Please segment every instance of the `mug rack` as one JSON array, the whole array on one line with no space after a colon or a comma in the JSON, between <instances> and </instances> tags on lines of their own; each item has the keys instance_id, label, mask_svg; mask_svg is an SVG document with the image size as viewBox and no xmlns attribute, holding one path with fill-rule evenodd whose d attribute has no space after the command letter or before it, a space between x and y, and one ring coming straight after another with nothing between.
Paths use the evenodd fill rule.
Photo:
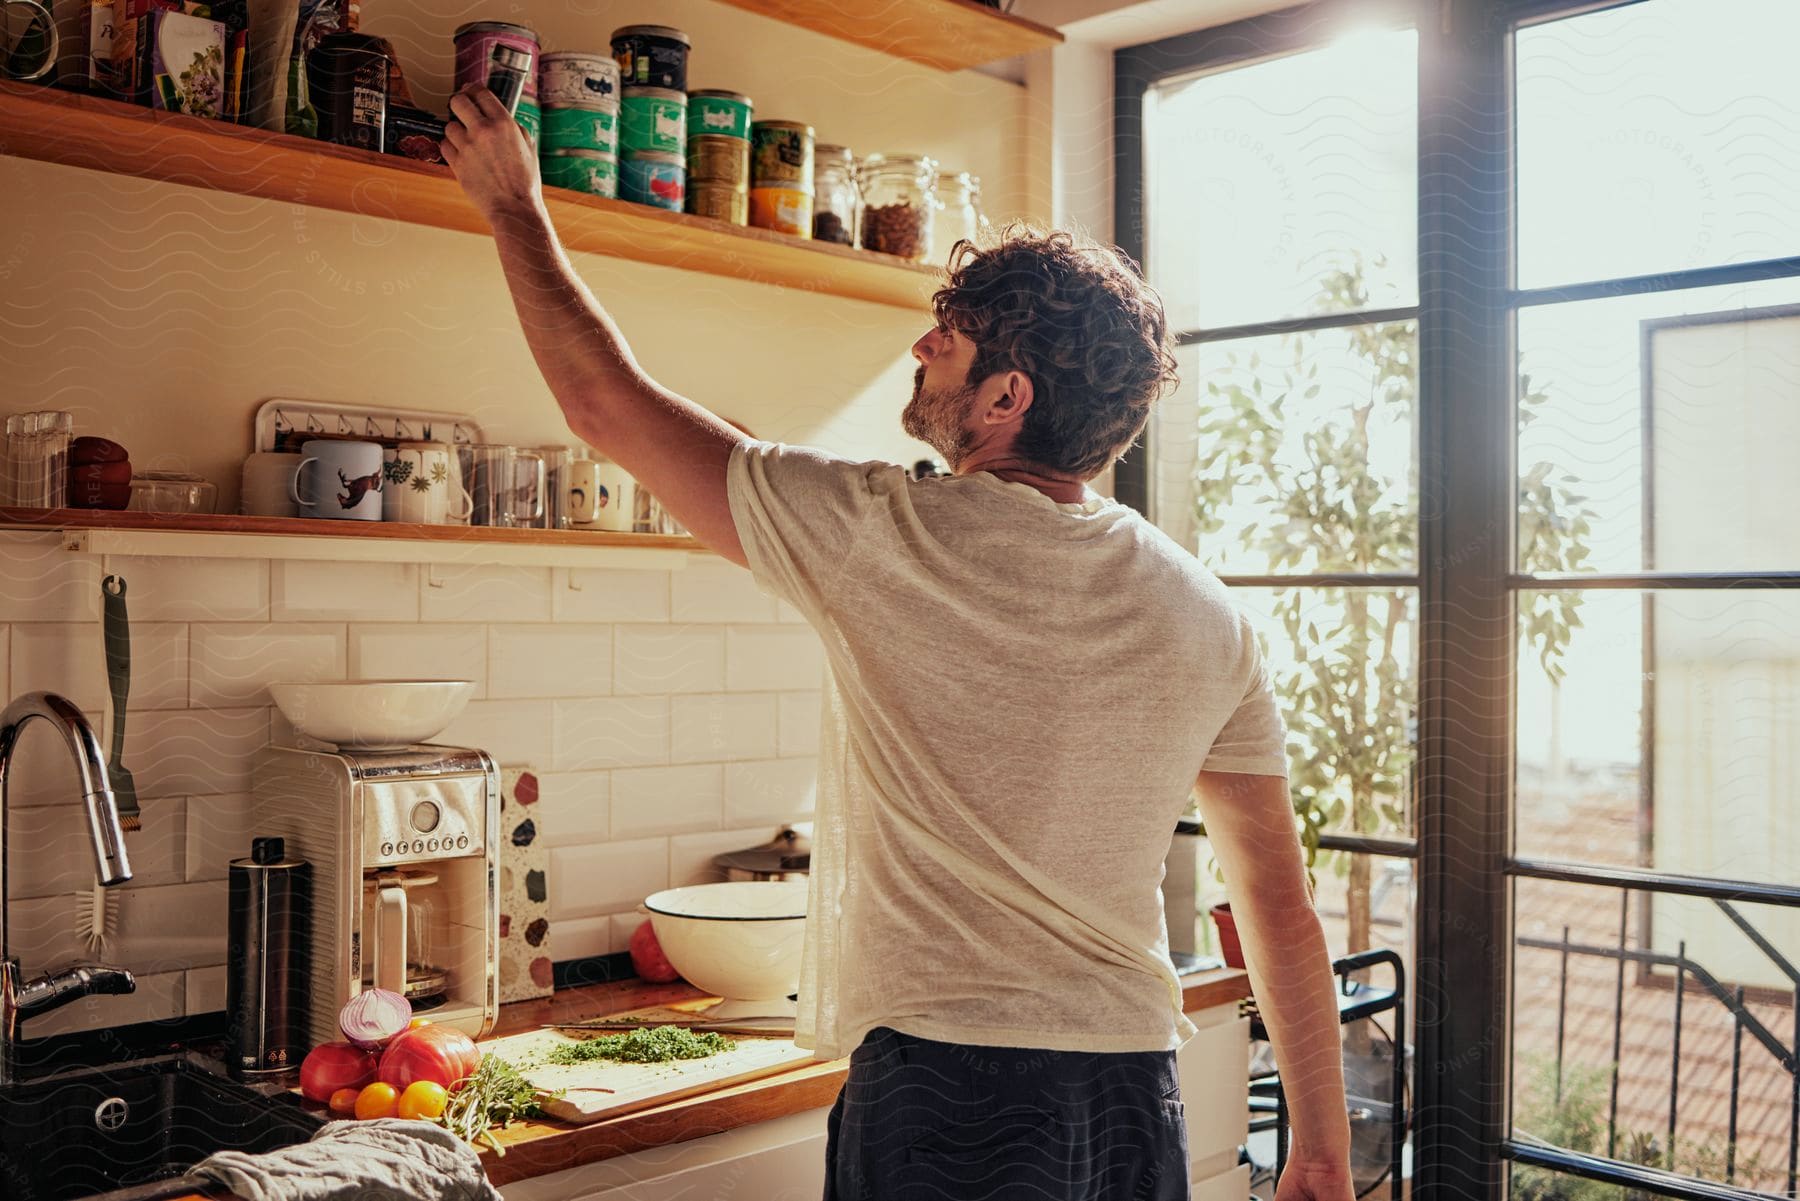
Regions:
<instances>
[{"instance_id":1,"label":"mug rack","mask_svg":"<svg viewBox=\"0 0 1800 1201\"><path fill-rule=\"evenodd\" d=\"M450 413L276 397L259 405L253 420L253 451L299 450L299 444L309 436L360 438L378 442L435 441L458 445L485 441L481 425L469 416Z\"/></svg>"}]
</instances>

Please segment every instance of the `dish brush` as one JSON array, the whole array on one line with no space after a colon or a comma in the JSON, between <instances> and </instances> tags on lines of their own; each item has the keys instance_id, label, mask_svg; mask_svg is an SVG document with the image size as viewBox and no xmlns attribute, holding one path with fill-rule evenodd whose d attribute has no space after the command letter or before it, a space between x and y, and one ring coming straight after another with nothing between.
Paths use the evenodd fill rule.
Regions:
<instances>
[{"instance_id":1,"label":"dish brush","mask_svg":"<svg viewBox=\"0 0 1800 1201\"><path fill-rule=\"evenodd\" d=\"M111 888L95 884L88 893L75 894L77 936L83 940L90 954L97 957L104 955L109 943L116 938L118 921L116 899Z\"/></svg>"}]
</instances>

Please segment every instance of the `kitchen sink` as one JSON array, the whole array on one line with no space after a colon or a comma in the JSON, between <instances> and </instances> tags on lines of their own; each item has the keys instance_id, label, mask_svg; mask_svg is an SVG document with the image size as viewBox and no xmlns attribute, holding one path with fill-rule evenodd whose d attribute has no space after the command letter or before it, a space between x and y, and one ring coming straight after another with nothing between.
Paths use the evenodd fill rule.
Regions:
<instances>
[{"instance_id":1,"label":"kitchen sink","mask_svg":"<svg viewBox=\"0 0 1800 1201\"><path fill-rule=\"evenodd\" d=\"M221 1076L196 1056L175 1054L128 1063L70 1071L0 1089L0 1196L9 1201L59 1201L103 1197L108 1201L150 1201L191 1191L179 1181L186 1169L218 1149L263 1152L309 1140L325 1119L280 1096L269 1096Z\"/></svg>"}]
</instances>

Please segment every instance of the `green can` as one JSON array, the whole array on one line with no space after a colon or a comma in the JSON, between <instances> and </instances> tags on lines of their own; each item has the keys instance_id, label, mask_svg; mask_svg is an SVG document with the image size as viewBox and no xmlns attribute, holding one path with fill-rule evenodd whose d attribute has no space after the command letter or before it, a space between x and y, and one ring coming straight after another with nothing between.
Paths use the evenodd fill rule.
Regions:
<instances>
[{"instance_id":1,"label":"green can","mask_svg":"<svg viewBox=\"0 0 1800 1201\"><path fill-rule=\"evenodd\" d=\"M749 97L739 93L717 89L694 91L689 97L688 132L690 139L705 136L725 136L748 140L750 136L753 106Z\"/></svg>"},{"instance_id":2,"label":"green can","mask_svg":"<svg viewBox=\"0 0 1800 1201\"><path fill-rule=\"evenodd\" d=\"M613 155L581 150L560 150L546 152L539 162L544 185L565 188L610 198L617 197L619 171L617 160Z\"/></svg>"},{"instance_id":3,"label":"green can","mask_svg":"<svg viewBox=\"0 0 1800 1201\"><path fill-rule=\"evenodd\" d=\"M515 115L515 121L526 135L529 142L534 148L538 146L541 124L541 113L538 104L528 97L520 99Z\"/></svg>"},{"instance_id":4,"label":"green can","mask_svg":"<svg viewBox=\"0 0 1800 1201\"><path fill-rule=\"evenodd\" d=\"M618 137L618 112L616 108L547 107L542 110L542 129L540 137L540 148L542 152L564 149L592 150L611 154L616 152Z\"/></svg>"},{"instance_id":5,"label":"green can","mask_svg":"<svg viewBox=\"0 0 1800 1201\"><path fill-rule=\"evenodd\" d=\"M668 89L627 87L621 100L619 146L623 153L644 152L682 154L685 148L687 99L684 93Z\"/></svg>"}]
</instances>

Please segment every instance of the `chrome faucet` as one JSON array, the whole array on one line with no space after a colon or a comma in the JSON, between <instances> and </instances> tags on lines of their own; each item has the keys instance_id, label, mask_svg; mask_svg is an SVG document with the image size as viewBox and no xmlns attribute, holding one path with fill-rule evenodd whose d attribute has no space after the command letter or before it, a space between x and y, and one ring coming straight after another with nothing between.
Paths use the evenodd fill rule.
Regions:
<instances>
[{"instance_id":1,"label":"chrome faucet","mask_svg":"<svg viewBox=\"0 0 1800 1201\"><path fill-rule=\"evenodd\" d=\"M115 886L132 878L116 805L98 738L78 708L62 697L45 691L22 694L0 711L0 1087L13 1083L19 1026L24 1019L52 1011L84 995L131 993L136 986L132 974L122 969L90 964L23 981L18 960L5 952L7 926L7 797L9 769L22 730L33 717L45 720L62 736L77 767L93 847L98 885Z\"/></svg>"}]
</instances>

